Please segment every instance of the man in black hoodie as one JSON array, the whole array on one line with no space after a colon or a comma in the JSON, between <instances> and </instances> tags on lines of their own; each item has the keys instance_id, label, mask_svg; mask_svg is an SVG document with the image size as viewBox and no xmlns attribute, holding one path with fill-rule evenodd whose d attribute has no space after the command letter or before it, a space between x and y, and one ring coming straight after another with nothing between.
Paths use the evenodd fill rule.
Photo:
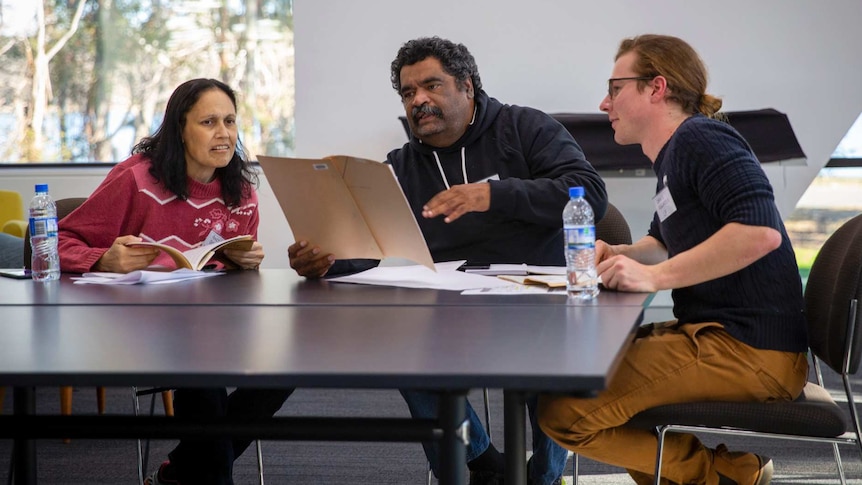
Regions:
<instances>
[{"instance_id":1,"label":"man in black hoodie","mask_svg":"<svg viewBox=\"0 0 862 485\"><path fill-rule=\"evenodd\" d=\"M401 98L411 132L410 142L388 154L387 163L391 164L413 211L435 261L468 260L472 262L565 266L561 213L568 199L568 187L582 186L598 221L604 214L608 203L604 183L567 130L544 112L529 108L503 104L484 93L474 58L463 45L434 37L411 40L402 46L391 66L391 84ZM470 441L466 449L471 485L503 483L503 458L491 443L476 413L468 402L467 417L470 423ZM537 427L535 416L537 398L532 396L527 403L532 425L534 455L527 466L530 485L560 484L567 454ZM339 260L307 241L298 241L288 249L291 265L300 275L313 278L369 268L377 262L362 260ZM402 394L415 418L437 417L437 395L430 393L404 390ZM425 443L424 448L436 475L438 462L436 445Z\"/></svg>"}]
</instances>

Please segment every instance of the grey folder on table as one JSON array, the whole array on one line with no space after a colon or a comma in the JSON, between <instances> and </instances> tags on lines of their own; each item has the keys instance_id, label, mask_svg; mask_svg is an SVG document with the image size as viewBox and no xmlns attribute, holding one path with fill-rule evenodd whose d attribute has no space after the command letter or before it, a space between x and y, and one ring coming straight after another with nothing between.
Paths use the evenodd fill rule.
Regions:
<instances>
[{"instance_id":1,"label":"grey folder on table","mask_svg":"<svg viewBox=\"0 0 862 485\"><path fill-rule=\"evenodd\" d=\"M362 258L383 259L389 257L405 258L434 269L433 260L410 207L390 166L379 162L348 156L332 156L321 159L310 159L258 156L258 160L290 226L296 240L306 240L341 259Z\"/></svg>"}]
</instances>

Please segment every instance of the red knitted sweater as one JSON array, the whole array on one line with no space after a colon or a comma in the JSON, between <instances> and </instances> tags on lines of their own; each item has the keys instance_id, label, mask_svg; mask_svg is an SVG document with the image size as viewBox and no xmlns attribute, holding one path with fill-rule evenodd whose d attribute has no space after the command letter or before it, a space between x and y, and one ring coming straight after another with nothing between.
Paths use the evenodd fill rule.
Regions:
<instances>
[{"instance_id":1,"label":"red knitted sweater","mask_svg":"<svg viewBox=\"0 0 862 485\"><path fill-rule=\"evenodd\" d=\"M117 237L131 235L172 246L182 251L193 248L205 240L211 231L219 234L226 239L234 236L249 234L256 239L259 220L257 193L253 190L251 199L243 200L236 208L227 208L221 196L221 185L219 179L205 185L188 178L189 198L183 201L156 182L149 173L149 159L139 153L117 165L81 206L59 222L59 248L62 271L82 273L90 270L96 262L109 248ZM175 268L172 258L161 252L153 264Z\"/></svg>"}]
</instances>

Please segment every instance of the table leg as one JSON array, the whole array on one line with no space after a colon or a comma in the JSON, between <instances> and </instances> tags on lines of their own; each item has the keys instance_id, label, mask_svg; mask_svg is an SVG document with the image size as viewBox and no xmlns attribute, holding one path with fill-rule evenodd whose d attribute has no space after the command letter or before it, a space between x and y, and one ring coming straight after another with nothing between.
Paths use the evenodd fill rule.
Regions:
<instances>
[{"instance_id":1,"label":"table leg","mask_svg":"<svg viewBox=\"0 0 862 485\"><path fill-rule=\"evenodd\" d=\"M464 479L466 463L467 426L466 419L466 392L451 391L441 393L439 397L439 423L443 430L443 438L440 444L440 454L439 485L464 485Z\"/></svg>"},{"instance_id":2,"label":"table leg","mask_svg":"<svg viewBox=\"0 0 862 485\"><path fill-rule=\"evenodd\" d=\"M506 466L505 471L505 485L526 485L526 452L525 448L526 436L526 420L525 415L526 393L521 391L504 390L504 433Z\"/></svg>"},{"instance_id":3,"label":"table leg","mask_svg":"<svg viewBox=\"0 0 862 485\"><path fill-rule=\"evenodd\" d=\"M30 485L36 483L36 444L34 440L20 439L13 440L13 467L14 483L17 485ZM29 387L16 387L14 390L13 413L16 415L30 415L35 414L35 388Z\"/></svg>"}]
</instances>

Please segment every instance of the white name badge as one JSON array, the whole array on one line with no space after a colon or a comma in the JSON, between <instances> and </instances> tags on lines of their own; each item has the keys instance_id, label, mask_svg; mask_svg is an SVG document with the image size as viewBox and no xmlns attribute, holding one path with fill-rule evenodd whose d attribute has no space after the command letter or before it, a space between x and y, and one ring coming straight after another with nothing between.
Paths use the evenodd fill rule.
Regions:
<instances>
[{"instance_id":1,"label":"white name badge","mask_svg":"<svg viewBox=\"0 0 862 485\"><path fill-rule=\"evenodd\" d=\"M667 186L666 186L653 197L653 200L656 212L662 222L665 220L677 210L673 199Z\"/></svg>"},{"instance_id":2,"label":"white name badge","mask_svg":"<svg viewBox=\"0 0 862 485\"><path fill-rule=\"evenodd\" d=\"M211 230L202 244L207 245L220 242L224 240L224 238L219 234L212 230Z\"/></svg>"}]
</instances>

